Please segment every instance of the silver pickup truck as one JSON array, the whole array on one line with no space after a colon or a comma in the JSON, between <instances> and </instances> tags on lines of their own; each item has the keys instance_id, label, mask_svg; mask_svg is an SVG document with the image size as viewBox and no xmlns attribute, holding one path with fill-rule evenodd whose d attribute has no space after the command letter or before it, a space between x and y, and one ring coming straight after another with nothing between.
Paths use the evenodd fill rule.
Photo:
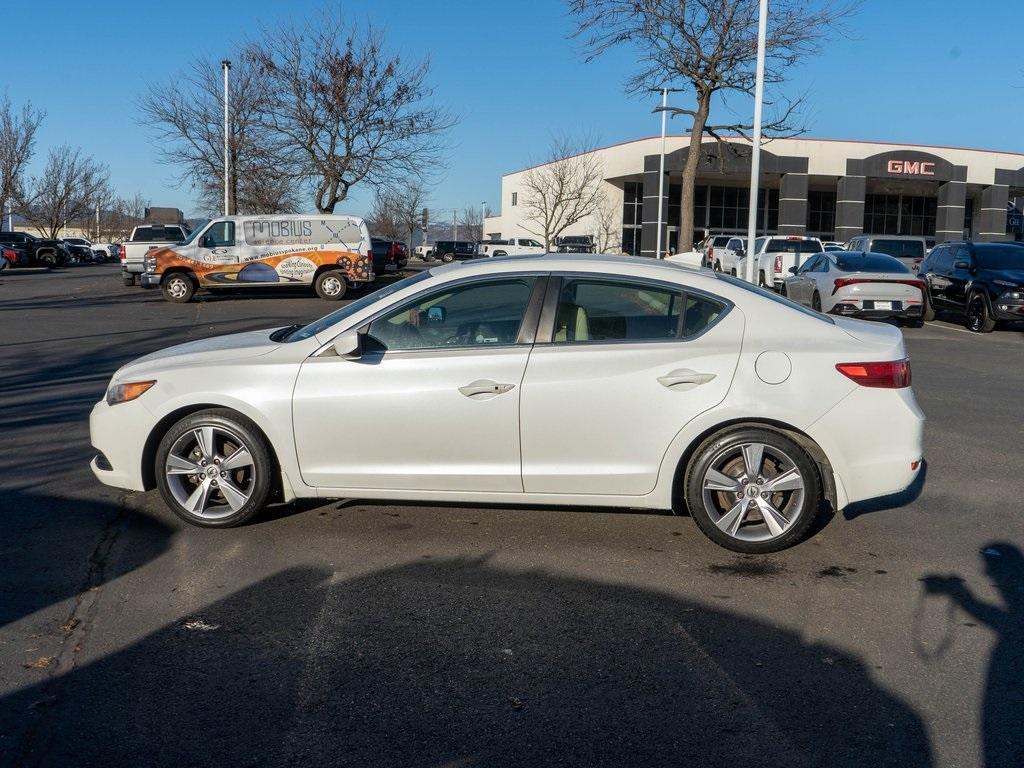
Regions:
<instances>
[{"instance_id":1,"label":"silver pickup truck","mask_svg":"<svg viewBox=\"0 0 1024 768\"><path fill-rule=\"evenodd\" d=\"M183 243L188 238L189 230L186 225L170 225L144 224L134 228L130 237L120 245L120 258L122 279L125 286L134 286L138 276L144 272L144 257L147 252L156 248Z\"/></svg>"}]
</instances>

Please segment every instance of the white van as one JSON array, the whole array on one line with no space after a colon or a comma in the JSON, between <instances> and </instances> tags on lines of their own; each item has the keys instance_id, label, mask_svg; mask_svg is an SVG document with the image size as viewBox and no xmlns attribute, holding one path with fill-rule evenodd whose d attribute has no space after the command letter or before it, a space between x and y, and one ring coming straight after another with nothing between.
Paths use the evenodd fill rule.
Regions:
<instances>
[{"instance_id":1,"label":"white van","mask_svg":"<svg viewBox=\"0 0 1024 768\"><path fill-rule=\"evenodd\" d=\"M372 282L374 278L370 234L362 218L340 215L315 214L311 215L288 214L264 216L233 216L218 218L198 228L182 243L153 249L145 255L141 285L146 288L160 287L166 300L174 302L188 302L199 288L229 288L310 285L322 299L337 300L344 296L348 288Z\"/></svg>"}]
</instances>

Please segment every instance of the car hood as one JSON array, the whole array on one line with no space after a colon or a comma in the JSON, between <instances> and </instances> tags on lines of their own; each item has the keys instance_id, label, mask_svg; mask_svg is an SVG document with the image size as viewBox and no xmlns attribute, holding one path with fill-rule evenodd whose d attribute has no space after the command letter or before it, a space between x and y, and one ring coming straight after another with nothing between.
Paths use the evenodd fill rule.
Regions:
<instances>
[{"instance_id":1,"label":"car hood","mask_svg":"<svg viewBox=\"0 0 1024 768\"><path fill-rule=\"evenodd\" d=\"M281 346L269 338L275 328L261 330L214 337L172 346L141 357L124 366L115 374L114 379L121 380L129 376L148 375L166 369L218 363L262 356Z\"/></svg>"},{"instance_id":2,"label":"car hood","mask_svg":"<svg viewBox=\"0 0 1024 768\"><path fill-rule=\"evenodd\" d=\"M1024 270L1001 270L997 271L993 270L988 272L990 279L1014 283L1020 286L1024 286Z\"/></svg>"}]
</instances>

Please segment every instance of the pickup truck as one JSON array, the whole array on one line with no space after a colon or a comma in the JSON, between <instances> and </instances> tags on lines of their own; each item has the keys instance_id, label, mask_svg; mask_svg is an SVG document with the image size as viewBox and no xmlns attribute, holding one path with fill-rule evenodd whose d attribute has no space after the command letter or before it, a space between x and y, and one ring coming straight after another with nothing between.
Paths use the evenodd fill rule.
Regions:
<instances>
[{"instance_id":1,"label":"pickup truck","mask_svg":"<svg viewBox=\"0 0 1024 768\"><path fill-rule=\"evenodd\" d=\"M800 266L815 254L823 252L824 248L819 238L802 236L773 236L756 238L753 254L744 254L735 261L735 274L741 277L745 276L747 257L755 258L755 272L758 285L776 290L781 287L783 279L790 274L790 268Z\"/></svg>"},{"instance_id":2,"label":"pickup truck","mask_svg":"<svg viewBox=\"0 0 1024 768\"><path fill-rule=\"evenodd\" d=\"M731 235L711 235L695 249L705 252L704 264L715 271L730 273L734 272L736 260L742 255L745 248L745 240L739 236Z\"/></svg>"},{"instance_id":3,"label":"pickup truck","mask_svg":"<svg viewBox=\"0 0 1024 768\"><path fill-rule=\"evenodd\" d=\"M168 225L146 224L134 228L129 238L120 245L121 274L124 286L135 286L136 279L144 272L144 257L150 250L183 243L189 235L189 229L184 225Z\"/></svg>"},{"instance_id":4,"label":"pickup truck","mask_svg":"<svg viewBox=\"0 0 1024 768\"><path fill-rule=\"evenodd\" d=\"M534 254L543 254L545 250L543 245L535 240L527 238L511 238L509 239L497 239L480 241L477 245L477 255L482 258L487 257Z\"/></svg>"}]
</instances>

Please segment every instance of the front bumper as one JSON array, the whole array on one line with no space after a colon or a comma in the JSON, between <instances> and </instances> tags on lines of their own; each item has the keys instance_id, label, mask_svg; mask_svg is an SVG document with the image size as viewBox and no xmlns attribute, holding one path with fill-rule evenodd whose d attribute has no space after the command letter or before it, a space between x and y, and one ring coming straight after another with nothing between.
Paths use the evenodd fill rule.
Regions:
<instances>
[{"instance_id":1,"label":"front bumper","mask_svg":"<svg viewBox=\"0 0 1024 768\"><path fill-rule=\"evenodd\" d=\"M137 401L110 406L105 399L96 403L90 414L90 443L99 454L91 459L90 466L94 474L104 485L136 491L145 491L142 473L142 458L149 427L153 421L152 414Z\"/></svg>"},{"instance_id":2,"label":"front bumper","mask_svg":"<svg viewBox=\"0 0 1024 768\"><path fill-rule=\"evenodd\" d=\"M1024 320L1024 291L1015 290L1007 292L991 301L993 314L996 319L1012 321L1015 320Z\"/></svg>"},{"instance_id":3,"label":"front bumper","mask_svg":"<svg viewBox=\"0 0 1024 768\"><path fill-rule=\"evenodd\" d=\"M156 288L160 286L161 278L162 276L154 273L144 272L140 276L140 285L144 288Z\"/></svg>"}]
</instances>

